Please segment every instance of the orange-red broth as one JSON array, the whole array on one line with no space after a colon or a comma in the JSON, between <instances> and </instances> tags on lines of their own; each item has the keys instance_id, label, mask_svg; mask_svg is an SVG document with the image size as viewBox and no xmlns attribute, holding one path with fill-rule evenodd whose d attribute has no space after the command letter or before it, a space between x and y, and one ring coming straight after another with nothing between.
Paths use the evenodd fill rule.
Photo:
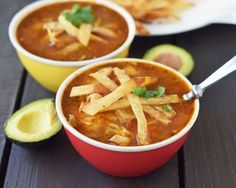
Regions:
<instances>
[{"instance_id":1,"label":"orange-red broth","mask_svg":"<svg viewBox=\"0 0 236 188\"><path fill-rule=\"evenodd\" d=\"M26 50L36 55L41 57L55 60L66 61L76 61L83 60L92 59L103 56L110 53L115 50L123 44L126 39L128 35L128 26L126 22L122 16L116 12L102 5L90 3L74 2L68 2L64 3L59 3L46 6L39 9L31 13L24 18L19 25L17 31L17 37L18 41L22 46ZM91 40L88 46L82 46L73 52L65 55L62 51L65 47L73 43L77 42L77 38L70 36L65 32L57 36L58 41L56 45L51 46L49 40L47 32L43 26L46 22L57 21L58 17L63 10L70 9L74 4L78 4L81 6L91 6L94 17L94 22L100 20L100 26L112 24L111 30L115 31L117 36L113 38L104 38L108 43L102 43L97 41Z\"/></svg>"},{"instance_id":2,"label":"orange-red broth","mask_svg":"<svg viewBox=\"0 0 236 188\"><path fill-rule=\"evenodd\" d=\"M73 80L71 82L67 87L63 95L62 102L62 106L63 112L66 118L69 119L69 113L75 116L78 123L77 125L73 125L79 132L89 137L98 141L110 144L115 144L109 141L110 136L105 136L105 130L108 124L112 122L119 125L124 127L128 130L134 134L130 142L129 146L137 146L137 124L136 119L125 123L121 123L116 118L115 111L104 112L98 113L94 121L93 125L97 124L101 125L96 132L88 130L88 125L83 124L83 118L87 116L84 112L79 112L79 107L81 102L86 101L85 97L69 97L70 92L72 87L86 84L90 83L95 80L89 76L89 74L107 66L123 68L131 64L136 70L138 74L132 77L141 76L156 76L160 79L158 85L164 86L166 89L166 95L171 94L177 94L181 96L190 90L189 86L180 78L171 72L163 68L151 65L140 63L132 63L128 62L126 63L119 63L94 67L94 68L82 73ZM148 124L148 127L150 144L162 141L174 135L184 128L190 120L193 114L194 110L194 104L193 100L188 102L183 102L176 104L171 104L176 113L176 115L171 119L172 121L167 126L159 122L154 120L149 116L145 114L146 118L148 122L152 119L152 123ZM111 78L114 79L116 75L111 75ZM116 119L116 120L111 121L110 119ZM119 83L116 78L117 85Z\"/></svg>"}]
</instances>

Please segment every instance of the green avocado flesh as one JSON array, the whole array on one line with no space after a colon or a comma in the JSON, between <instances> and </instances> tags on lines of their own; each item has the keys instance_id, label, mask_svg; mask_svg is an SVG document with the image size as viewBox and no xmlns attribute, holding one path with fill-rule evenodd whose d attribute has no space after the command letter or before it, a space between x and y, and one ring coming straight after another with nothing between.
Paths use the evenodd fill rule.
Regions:
<instances>
[{"instance_id":1,"label":"green avocado flesh","mask_svg":"<svg viewBox=\"0 0 236 188\"><path fill-rule=\"evenodd\" d=\"M48 139L52 137L58 133L62 129L62 125L58 117L55 109L54 100L52 99L43 99L31 103L22 108L13 114L4 125L4 131L6 136L11 140L21 145L21 143L37 143Z\"/></svg>"},{"instance_id":2,"label":"green avocado flesh","mask_svg":"<svg viewBox=\"0 0 236 188\"><path fill-rule=\"evenodd\" d=\"M185 49L169 44L162 44L164 45L159 45L155 47L152 48L146 52L143 58L144 59L154 61L159 63L164 64L178 71L184 75L187 76L190 74L194 67L194 61L192 57Z\"/></svg>"}]
</instances>

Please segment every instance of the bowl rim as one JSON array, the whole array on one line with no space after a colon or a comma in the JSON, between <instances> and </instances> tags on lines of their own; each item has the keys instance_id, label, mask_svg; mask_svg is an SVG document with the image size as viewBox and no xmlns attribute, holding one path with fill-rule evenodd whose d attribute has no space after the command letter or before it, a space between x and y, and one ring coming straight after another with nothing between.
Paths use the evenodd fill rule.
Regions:
<instances>
[{"instance_id":1,"label":"bowl rim","mask_svg":"<svg viewBox=\"0 0 236 188\"><path fill-rule=\"evenodd\" d=\"M58 116L62 123L65 129L67 130L73 135L77 138L91 145L99 148L113 151L124 152L140 152L152 150L164 147L178 140L184 136L186 134L187 134L194 124L198 116L200 106L199 99L195 99L195 105L194 112L190 120L186 126L183 129L173 136L167 139L160 142L142 146L117 146L104 143L94 140L82 134L71 126L67 121L63 113L61 104L61 100L65 89L70 82L77 76L83 72L94 67L101 65L120 62L137 62L149 64L156 66L162 67L175 74L183 80L184 80L187 85L188 83L188 86L192 87L192 85L188 79L178 72L173 69L166 66L162 64L146 60L144 60L133 58L120 58L116 59L115 59L103 61L90 65L83 67L78 70L74 72L65 79L59 88L59 89L56 95L56 109Z\"/></svg>"},{"instance_id":2,"label":"bowl rim","mask_svg":"<svg viewBox=\"0 0 236 188\"><path fill-rule=\"evenodd\" d=\"M17 12L12 19L10 23L8 28L8 32L9 38L11 42L15 49L24 55L40 63L56 66L69 67L83 66L103 60L109 59L114 57L118 55L124 51L124 50L128 49L132 42L135 36L136 31L135 24L135 23L131 15L125 9L118 5L110 1L104 0L49 0L40 0L29 4ZM121 15L126 22L128 27L128 35L126 39L123 43L123 44L113 51L103 56L94 59L90 59L81 61L60 61L49 59L42 57L36 55L28 51L21 46L17 39L16 34L17 29L21 21L28 15L34 11L42 7L53 4L63 3L65 2L86 2L103 5L104 6L109 8Z\"/></svg>"}]
</instances>

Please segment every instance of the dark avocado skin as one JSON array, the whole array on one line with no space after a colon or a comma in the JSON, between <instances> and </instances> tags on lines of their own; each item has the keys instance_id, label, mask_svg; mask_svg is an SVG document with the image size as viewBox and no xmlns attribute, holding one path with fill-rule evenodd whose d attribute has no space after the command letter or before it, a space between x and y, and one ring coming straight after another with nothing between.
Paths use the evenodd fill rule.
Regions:
<instances>
[{"instance_id":1,"label":"dark avocado skin","mask_svg":"<svg viewBox=\"0 0 236 188\"><path fill-rule=\"evenodd\" d=\"M9 142L13 143L26 149L42 149L48 147L54 143L55 143L59 136L62 131L62 129L60 129L60 130L50 137L50 138L42 140L43 141L31 142L21 142L10 138L5 135L5 136Z\"/></svg>"}]
</instances>

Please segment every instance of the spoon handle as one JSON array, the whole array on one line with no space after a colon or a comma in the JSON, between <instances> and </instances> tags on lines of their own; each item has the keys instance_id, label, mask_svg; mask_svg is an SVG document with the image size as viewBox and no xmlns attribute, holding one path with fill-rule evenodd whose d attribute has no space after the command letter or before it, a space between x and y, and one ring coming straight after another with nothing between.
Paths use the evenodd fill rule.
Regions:
<instances>
[{"instance_id":1,"label":"spoon handle","mask_svg":"<svg viewBox=\"0 0 236 188\"><path fill-rule=\"evenodd\" d=\"M201 83L199 86L204 90L218 81L224 77L228 75L234 71L236 70L236 56L235 56L231 59L217 70Z\"/></svg>"},{"instance_id":2,"label":"spoon handle","mask_svg":"<svg viewBox=\"0 0 236 188\"><path fill-rule=\"evenodd\" d=\"M191 91L183 96L184 100L189 100L192 98L200 98L205 90L206 89L217 82L218 81L231 73L236 70L236 56L235 56L232 58L217 70L201 83L198 85L193 85L193 87Z\"/></svg>"}]
</instances>

